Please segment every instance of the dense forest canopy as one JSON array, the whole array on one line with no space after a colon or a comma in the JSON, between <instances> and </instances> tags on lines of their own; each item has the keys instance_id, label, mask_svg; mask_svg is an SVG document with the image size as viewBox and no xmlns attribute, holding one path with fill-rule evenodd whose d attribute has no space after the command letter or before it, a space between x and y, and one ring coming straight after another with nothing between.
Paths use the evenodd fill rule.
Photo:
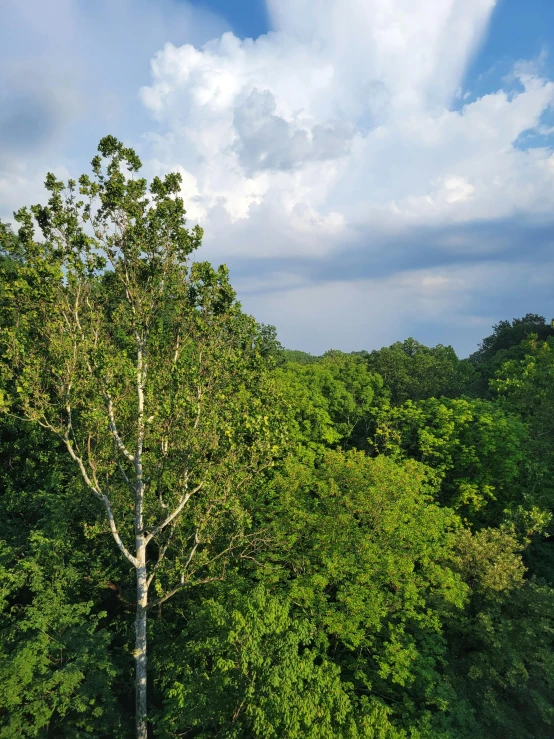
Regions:
<instances>
[{"instance_id":1,"label":"dense forest canopy","mask_svg":"<svg viewBox=\"0 0 554 739\"><path fill-rule=\"evenodd\" d=\"M547 739L554 735L554 327L535 313L498 323L469 359L459 359L451 346L426 347L412 338L375 351L329 351L320 357L281 347L275 329L243 314L225 269L192 260L203 233L187 230L178 174L145 183L136 154L108 136L93 161L93 174L67 186L48 176L49 205L17 212L19 231L0 225L0 738L33 737L259 737L373 739Z\"/></svg>"}]
</instances>

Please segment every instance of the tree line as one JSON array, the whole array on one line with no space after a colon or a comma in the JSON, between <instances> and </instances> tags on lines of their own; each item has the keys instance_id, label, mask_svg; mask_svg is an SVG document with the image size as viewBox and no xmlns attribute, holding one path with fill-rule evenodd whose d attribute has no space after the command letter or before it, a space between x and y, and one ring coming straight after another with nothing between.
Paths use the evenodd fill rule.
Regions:
<instances>
[{"instance_id":1,"label":"tree line","mask_svg":"<svg viewBox=\"0 0 554 739\"><path fill-rule=\"evenodd\" d=\"M110 135L102 140L90 174L65 183L47 175L48 202L16 212L17 232L0 223L0 738L159 737L406 739L548 739L554 732L554 555L552 519L554 496L554 327L538 314L499 323L469 359L459 359L450 346L427 347L411 338L376 351L309 353L282 348L274 329L243 313L226 270L192 258L203 240L201 228L188 229L178 173L145 181L137 154Z\"/></svg>"}]
</instances>

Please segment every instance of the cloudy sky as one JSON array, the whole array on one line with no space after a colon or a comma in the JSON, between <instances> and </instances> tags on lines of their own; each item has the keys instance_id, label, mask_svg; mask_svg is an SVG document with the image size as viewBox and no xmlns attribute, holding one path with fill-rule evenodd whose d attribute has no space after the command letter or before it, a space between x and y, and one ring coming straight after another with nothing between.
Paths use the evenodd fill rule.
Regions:
<instances>
[{"instance_id":1,"label":"cloudy sky","mask_svg":"<svg viewBox=\"0 0 554 739\"><path fill-rule=\"evenodd\" d=\"M296 0L0 0L0 219L10 219L14 208L44 199L42 183L47 170L71 177L86 169L101 137L109 132L138 149L148 175L179 169L191 225L200 222L206 234L201 258L227 263L244 307L260 321L276 325L283 345L309 351L371 349L411 336L429 344L452 344L461 355L468 355L496 321L532 312L554 317L554 35L554 2L547 0Z\"/></svg>"}]
</instances>

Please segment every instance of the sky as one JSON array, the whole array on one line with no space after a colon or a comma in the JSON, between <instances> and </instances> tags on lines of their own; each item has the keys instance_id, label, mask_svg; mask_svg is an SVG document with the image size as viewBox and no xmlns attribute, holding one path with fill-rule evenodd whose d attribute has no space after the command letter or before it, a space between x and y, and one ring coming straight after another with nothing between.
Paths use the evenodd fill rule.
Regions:
<instances>
[{"instance_id":1,"label":"sky","mask_svg":"<svg viewBox=\"0 0 554 739\"><path fill-rule=\"evenodd\" d=\"M101 136L111 133L138 151L148 176L179 170L190 225L201 224L206 234L198 258L228 264L241 303L258 321L275 325L283 345L319 354L328 349L371 350L411 336L428 345L452 344L461 357L469 355L496 322L532 312L554 317L554 2L548 0L253 0L0 0L0 219L11 220L14 209L46 199L42 183L48 170L65 179L87 171Z\"/></svg>"}]
</instances>

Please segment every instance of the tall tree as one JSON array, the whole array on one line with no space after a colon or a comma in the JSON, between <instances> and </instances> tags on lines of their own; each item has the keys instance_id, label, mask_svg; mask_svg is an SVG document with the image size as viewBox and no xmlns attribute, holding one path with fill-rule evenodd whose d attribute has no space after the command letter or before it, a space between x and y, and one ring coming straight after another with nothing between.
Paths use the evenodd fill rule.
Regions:
<instances>
[{"instance_id":1,"label":"tall tree","mask_svg":"<svg viewBox=\"0 0 554 739\"><path fill-rule=\"evenodd\" d=\"M9 265L3 280L0 362L10 407L22 417L53 432L59 438L88 490L104 508L107 524L121 555L136 573L135 661L136 665L136 735L142 739L147 737L147 613L187 586L223 579L228 558L252 545L248 511L242 500L249 486L259 484L260 473L271 464L278 447L277 411L255 321L241 312L224 266L215 271L208 263L190 263L190 255L201 244L201 228L187 229L178 173L148 182L136 176L142 164L134 152L109 135L100 142L98 155L92 161L93 175L63 184L51 174L47 175L48 205L18 211L19 240L4 239ZM39 224L44 241L35 239L34 220Z\"/></svg>"}]
</instances>

